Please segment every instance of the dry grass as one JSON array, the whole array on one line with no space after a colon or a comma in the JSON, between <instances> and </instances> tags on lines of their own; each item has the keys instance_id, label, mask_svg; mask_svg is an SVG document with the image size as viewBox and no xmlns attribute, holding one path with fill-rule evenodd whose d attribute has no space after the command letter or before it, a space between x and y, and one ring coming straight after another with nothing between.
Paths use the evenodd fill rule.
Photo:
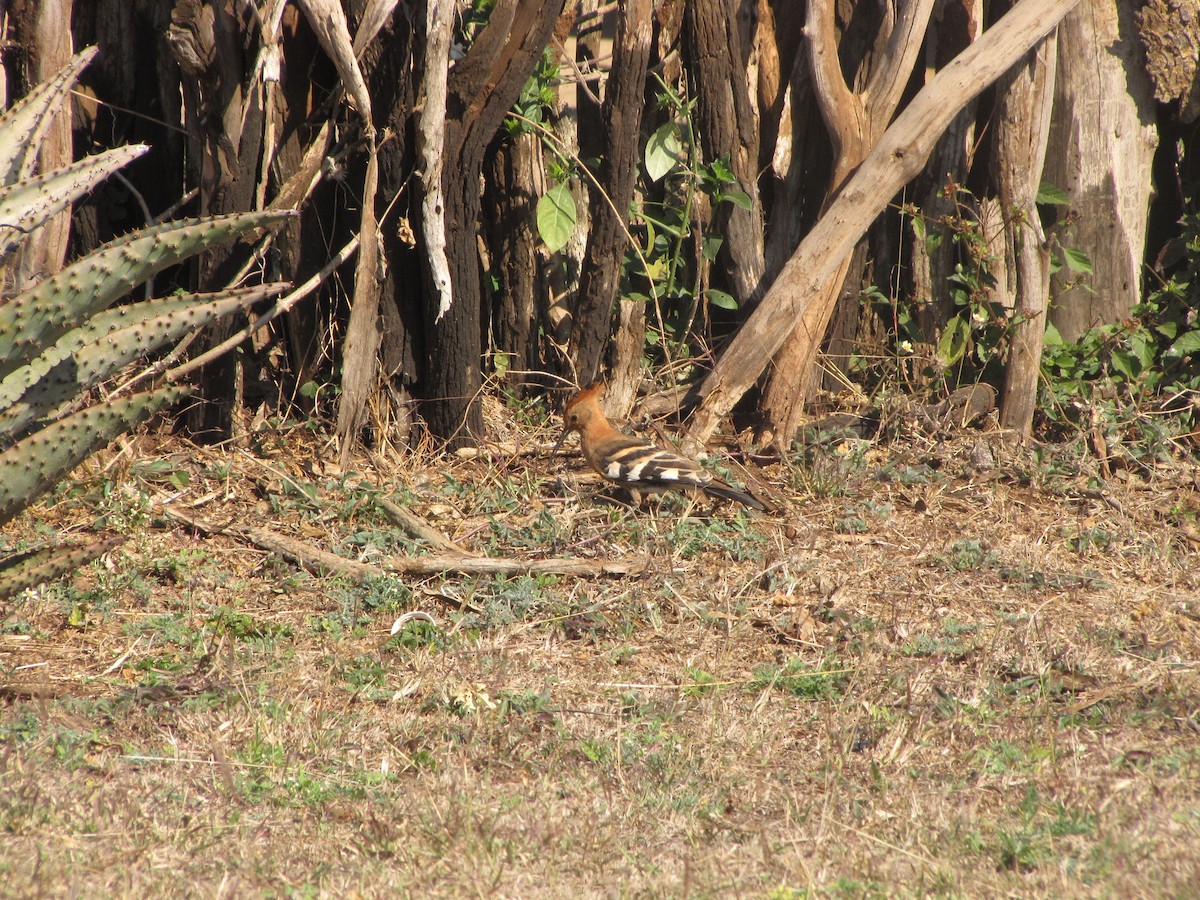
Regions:
<instances>
[{"instance_id":1,"label":"dry grass","mask_svg":"<svg viewBox=\"0 0 1200 900\"><path fill-rule=\"evenodd\" d=\"M364 477L474 552L513 556L650 554L646 575L620 579L446 577L356 585L312 576L227 536L199 538L164 520L157 504L169 498L215 522L252 522L349 557L375 561L418 551L375 510L357 478L329 471L330 454L299 432L261 437L252 453L139 442L101 461L5 533L10 547L46 531L127 533L127 545L74 578L0 608L0 893L16 896L475 895L523 896L1187 896L1200 881L1200 596L1194 563L1197 499L1190 469L1164 464L1098 489L1086 460L1015 453L975 431L934 445L915 438L883 450L817 451L809 464L762 473L788 504L777 516L744 515L729 508L682 524L604 503L565 462L523 452L472 460L363 460ZM412 609L435 617L392 638L391 622ZM979 466L983 444L998 462Z\"/></svg>"}]
</instances>

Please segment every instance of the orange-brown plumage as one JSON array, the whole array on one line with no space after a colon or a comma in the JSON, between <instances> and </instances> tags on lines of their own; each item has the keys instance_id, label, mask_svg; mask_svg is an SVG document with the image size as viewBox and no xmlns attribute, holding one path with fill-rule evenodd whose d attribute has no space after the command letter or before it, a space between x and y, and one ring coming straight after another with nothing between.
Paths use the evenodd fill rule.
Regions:
<instances>
[{"instance_id":1,"label":"orange-brown plumage","mask_svg":"<svg viewBox=\"0 0 1200 900\"><path fill-rule=\"evenodd\" d=\"M765 506L758 500L725 484L697 463L670 451L659 448L642 439L628 436L612 425L602 411L603 384L597 381L582 390L563 408L564 429L559 445L572 430L580 435L581 450L587 463L604 478L627 488L636 494L666 490L698 490L715 497L733 500L756 509L765 510Z\"/></svg>"}]
</instances>

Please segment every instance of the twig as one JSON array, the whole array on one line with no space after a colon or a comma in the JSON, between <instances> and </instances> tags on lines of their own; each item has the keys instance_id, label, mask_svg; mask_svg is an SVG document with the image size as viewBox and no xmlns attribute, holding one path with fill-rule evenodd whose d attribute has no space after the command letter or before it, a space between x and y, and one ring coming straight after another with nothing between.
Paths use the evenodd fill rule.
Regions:
<instances>
[{"instance_id":1,"label":"twig","mask_svg":"<svg viewBox=\"0 0 1200 900\"><path fill-rule=\"evenodd\" d=\"M358 249L359 239L357 235L348 241L338 253L316 274L273 305L271 309L217 346L166 373L166 381L175 382L236 346L275 318L289 310L312 292Z\"/></svg>"},{"instance_id":2,"label":"twig","mask_svg":"<svg viewBox=\"0 0 1200 900\"><path fill-rule=\"evenodd\" d=\"M447 538L421 518L395 502L379 495L375 500L378 507L391 522L403 530L411 537L425 541L432 547L442 551L465 556L469 556L469 551Z\"/></svg>"}]
</instances>

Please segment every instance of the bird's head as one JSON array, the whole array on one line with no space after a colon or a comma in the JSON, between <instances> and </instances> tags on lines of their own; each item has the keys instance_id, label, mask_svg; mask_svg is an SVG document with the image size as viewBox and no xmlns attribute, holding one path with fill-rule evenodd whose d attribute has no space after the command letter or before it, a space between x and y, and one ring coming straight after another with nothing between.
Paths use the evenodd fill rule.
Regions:
<instances>
[{"instance_id":1,"label":"bird's head","mask_svg":"<svg viewBox=\"0 0 1200 900\"><path fill-rule=\"evenodd\" d=\"M568 402L563 411L564 429L551 455L557 452L568 435L573 431L582 431L591 417L597 414L601 414L599 404L603 394L604 386L602 382L596 381L581 390Z\"/></svg>"}]
</instances>

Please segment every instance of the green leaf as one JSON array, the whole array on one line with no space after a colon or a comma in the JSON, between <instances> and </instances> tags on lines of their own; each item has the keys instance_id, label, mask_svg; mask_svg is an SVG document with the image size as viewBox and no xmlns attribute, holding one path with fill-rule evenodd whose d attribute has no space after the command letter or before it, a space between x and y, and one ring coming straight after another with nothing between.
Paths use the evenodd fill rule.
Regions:
<instances>
[{"instance_id":1,"label":"green leaf","mask_svg":"<svg viewBox=\"0 0 1200 900\"><path fill-rule=\"evenodd\" d=\"M93 559L118 547L125 541L125 537L115 537L81 545L61 545L13 554L0 559L0 600L4 600L23 590L74 571Z\"/></svg>"},{"instance_id":2,"label":"green leaf","mask_svg":"<svg viewBox=\"0 0 1200 900\"><path fill-rule=\"evenodd\" d=\"M1178 335L1179 322L1173 320L1169 320L1160 323L1155 326L1154 330L1161 335L1169 340L1174 340Z\"/></svg>"},{"instance_id":3,"label":"green leaf","mask_svg":"<svg viewBox=\"0 0 1200 900\"><path fill-rule=\"evenodd\" d=\"M1044 347L1060 347L1065 343L1060 332L1054 324L1048 322L1045 329L1044 342Z\"/></svg>"},{"instance_id":4,"label":"green leaf","mask_svg":"<svg viewBox=\"0 0 1200 900\"><path fill-rule=\"evenodd\" d=\"M187 395L188 388L164 388L105 401L57 421L23 439L0 453L0 525L7 523L31 502L64 477L92 452L113 440L165 406Z\"/></svg>"},{"instance_id":5,"label":"green leaf","mask_svg":"<svg viewBox=\"0 0 1200 900\"><path fill-rule=\"evenodd\" d=\"M1039 186L1036 198L1036 203L1055 205L1069 205L1069 197L1065 191L1048 182L1042 181Z\"/></svg>"},{"instance_id":6,"label":"green leaf","mask_svg":"<svg viewBox=\"0 0 1200 900\"><path fill-rule=\"evenodd\" d=\"M924 243L927 238L927 231L924 219L918 216L913 216L911 219L911 226L917 239Z\"/></svg>"},{"instance_id":7,"label":"green leaf","mask_svg":"<svg viewBox=\"0 0 1200 900\"><path fill-rule=\"evenodd\" d=\"M508 371L511 365L511 355L503 351L495 351L493 358L493 366L497 376L503 378Z\"/></svg>"},{"instance_id":8,"label":"green leaf","mask_svg":"<svg viewBox=\"0 0 1200 900\"><path fill-rule=\"evenodd\" d=\"M737 310L739 305L736 299L731 295L725 292L715 289L707 289L703 293L708 302L713 305L726 310Z\"/></svg>"},{"instance_id":9,"label":"green leaf","mask_svg":"<svg viewBox=\"0 0 1200 900\"><path fill-rule=\"evenodd\" d=\"M45 133L81 72L100 51L94 45L79 52L51 78L37 86L0 116L0 183L11 184L31 174Z\"/></svg>"},{"instance_id":10,"label":"green leaf","mask_svg":"<svg viewBox=\"0 0 1200 900\"><path fill-rule=\"evenodd\" d=\"M970 326L966 319L959 314L950 319L938 342L938 355L944 366L952 366L962 358L967 350L970 332Z\"/></svg>"},{"instance_id":11,"label":"green leaf","mask_svg":"<svg viewBox=\"0 0 1200 900\"><path fill-rule=\"evenodd\" d=\"M1200 351L1200 330L1193 330L1185 333L1173 343L1167 351L1168 355L1179 357L1195 353Z\"/></svg>"},{"instance_id":12,"label":"green leaf","mask_svg":"<svg viewBox=\"0 0 1200 900\"><path fill-rule=\"evenodd\" d=\"M39 227L79 198L85 195L104 179L150 149L148 145L138 144L119 147L94 155L44 174L21 180L10 186L0 188L0 221L6 226L0 233L0 258L6 257L24 240L28 233Z\"/></svg>"},{"instance_id":13,"label":"green leaf","mask_svg":"<svg viewBox=\"0 0 1200 900\"><path fill-rule=\"evenodd\" d=\"M1157 345L1146 332L1139 331L1129 336L1130 350L1139 363L1141 369L1150 368L1154 363L1155 354Z\"/></svg>"},{"instance_id":14,"label":"green leaf","mask_svg":"<svg viewBox=\"0 0 1200 900\"><path fill-rule=\"evenodd\" d=\"M657 182L679 164L682 158L683 149L678 125L673 121L660 126L647 141L644 158L647 175L652 182Z\"/></svg>"},{"instance_id":15,"label":"green leaf","mask_svg":"<svg viewBox=\"0 0 1200 900\"><path fill-rule=\"evenodd\" d=\"M28 424L98 384L129 363L147 357L164 345L217 319L278 293L286 287L282 282L208 294L187 294L132 304L101 312L82 326L69 332L40 356L0 381L0 433L14 439Z\"/></svg>"},{"instance_id":16,"label":"green leaf","mask_svg":"<svg viewBox=\"0 0 1200 900\"><path fill-rule=\"evenodd\" d=\"M747 193L742 191L735 191L723 194L722 199L728 201L741 208L748 211L753 208L753 201Z\"/></svg>"},{"instance_id":17,"label":"green leaf","mask_svg":"<svg viewBox=\"0 0 1200 900\"><path fill-rule=\"evenodd\" d=\"M256 229L270 228L295 215L292 211L229 214L163 223L117 238L78 260L11 300L0 300L0 377L8 375L77 325L111 305L132 288L171 265Z\"/></svg>"},{"instance_id":18,"label":"green leaf","mask_svg":"<svg viewBox=\"0 0 1200 900\"><path fill-rule=\"evenodd\" d=\"M720 250L723 244L723 238L718 235L709 234L704 236L702 244L702 255L705 260L709 262L715 261Z\"/></svg>"},{"instance_id":19,"label":"green leaf","mask_svg":"<svg viewBox=\"0 0 1200 900\"><path fill-rule=\"evenodd\" d=\"M1062 247L1063 261L1070 271L1079 274L1091 274L1094 270L1093 264L1084 252L1073 248Z\"/></svg>"},{"instance_id":20,"label":"green leaf","mask_svg":"<svg viewBox=\"0 0 1200 900\"><path fill-rule=\"evenodd\" d=\"M1113 369L1125 376L1126 379L1133 380L1136 376L1138 369L1137 361L1135 356L1127 351L1114 349L1111 354L1111 363Z\"/></svg>"},{"instance_id":21,"label":"green leaf","mask_svg":"<svg viewBox=\"0 0 1200 900\"><path fill-rule=\"evenodd\" d=\"M569 239L577 221L577 212L575 202L566 184L562 183L548 190L538 201L536 215L538 231L551 253L555 253L563 247Z\"/></svg>"}]
</instances>

